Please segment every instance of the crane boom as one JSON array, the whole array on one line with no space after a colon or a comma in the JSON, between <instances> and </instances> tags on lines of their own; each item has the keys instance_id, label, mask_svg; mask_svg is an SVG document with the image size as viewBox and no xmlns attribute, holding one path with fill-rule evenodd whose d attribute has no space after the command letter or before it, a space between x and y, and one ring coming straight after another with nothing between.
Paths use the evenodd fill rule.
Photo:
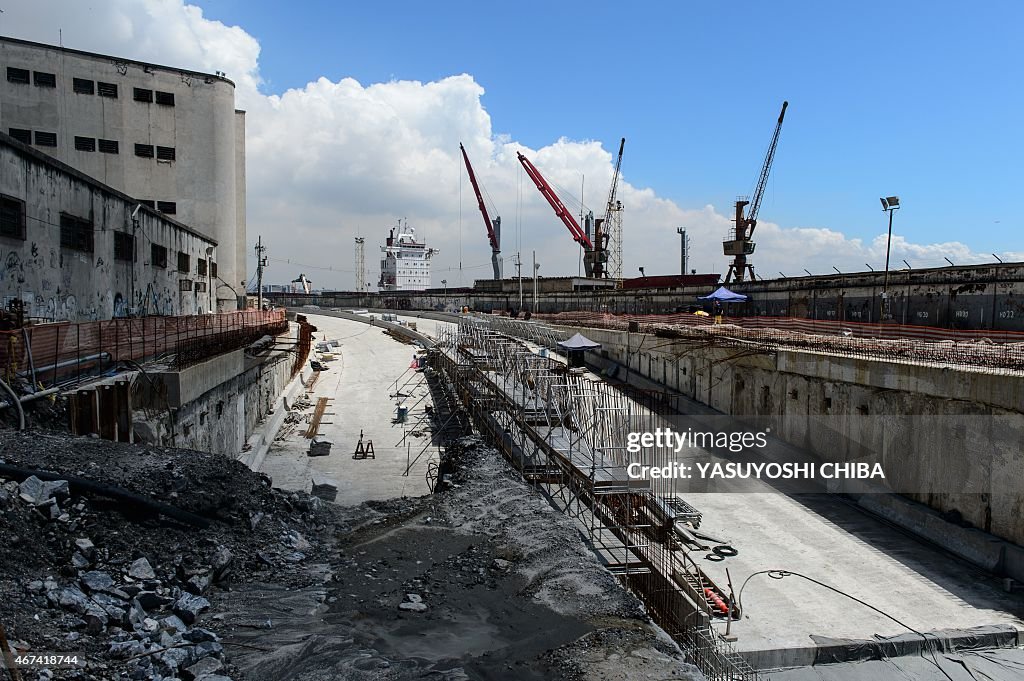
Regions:
<instances>
[{"instance_id":1,"label":"crane boom","mask_svg":"<svg viewBox=\"0 0 1024 681\"><path fill-rule=\"evenodd\" d=\"M757 223L757 217L770 172L786 110L789 102L784 100L768 151L765 158L752 200L740 199L735 202L735 225L730 238L723 242L724 255L733 257L725 282L743 282L748 272L752 280L755 278L753 267L747 260L747 256L753 254L756 245L752 240L752 235ZM749 210L744 216L745 208L749 205Z\"/></svg>"},{"instance_id":2,"label":"crane boom","mask_svg":"<svg viewBox=\"0 0 1024 681\"><path fill-rule=\"evenodd\" d=\"M778 142L784 117L788 106L788 101L784 101L782 107L773 136L772 140L765 158L757 185L748 214L748 219L754 224L751 224L751 234L755 225L761 202L765 189Z\"/></svg>"},{"instance_id":3,"label":"crane boom","mask_svg":"<svg viewBox=\"0 0 1024 681\"><path fill-rule=\"evenodd\" d=\"M615 206L615 202L624 148L625 138L621 138L616 165L615 166L604 218L606 224L610 223L613 211L616 210Z\"/></svg>"},{"instance_id":4,"label":"crane boom","mask_svg":"<svg viewBox=\"0 0 1024 681\"><path fill-rule=\"evenodd\" d=\"M460 142L460 147L465 163L469 178L477 198L479 209L483 217L488 236L492 249L499 250L499 245L479 185L464 146Z\"/></svg>"},{"instance_id":5,"label":"crane boom","mask_svg":"<svg viewBox=\"0 0 1024 681\"><path fill-rule=\"evenodd\" d=\"M558 216L569 230L574 240L583 246L586 251L593 251L593 244L541 174L521 152L517 152L518 159L531 179Z\"/></svg>"},{"instance_id":6,"label":"crane boom","mask_svg":"<svg viewBox=\"0 0 1024 681\"><path fill-rule=\"evenodd\" d=\"M460 149L463 156L470 180L478 201L478 206L484 221L492 251L492 263L494 280L502 280L502 264L500 254L500 226L501 218L497 217L492 221L489 216L482 193L464 146L460 142Z\"/></svg>"}]
</instances>

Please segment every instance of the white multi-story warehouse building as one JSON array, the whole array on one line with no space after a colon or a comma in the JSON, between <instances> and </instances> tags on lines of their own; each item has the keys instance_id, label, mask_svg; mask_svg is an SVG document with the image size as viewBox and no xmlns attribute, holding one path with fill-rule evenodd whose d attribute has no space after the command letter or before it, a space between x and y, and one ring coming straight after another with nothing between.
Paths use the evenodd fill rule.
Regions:
<instances>
[{"instance_id":1,"label":"white multi-story warehouse building","mask_svg":"<svg viewBox=\"0 0 1024 681\"><path fill-rule=\"evenodd\" d=\"M235 109L235 86L225 77L9 38L0 36L0 131L5 133L213 239L218 244L210 266L216 272L213 284L218 310L235 309L245 296L245 179L244 112ZM36 226L28 224L28 239L43 241L45 237L32 234ZM62 233L60 248L74 249ZM80 216L102 224L102 215Z\"/></svg>"}]
</instances>

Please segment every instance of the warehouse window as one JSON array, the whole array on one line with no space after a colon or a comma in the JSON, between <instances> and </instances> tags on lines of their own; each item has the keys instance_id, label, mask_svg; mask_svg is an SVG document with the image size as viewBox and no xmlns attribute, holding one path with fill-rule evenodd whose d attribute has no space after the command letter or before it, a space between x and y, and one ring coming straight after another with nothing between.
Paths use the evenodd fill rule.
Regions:
<instances>
[{"instance_id":1,"label":"warehouse window","mask_svg":"<svg viewBox=\"0 0 1024 681\"><path fill-rule=\"evenodd\" d=\"M207 286L206 282L201 282L197 281L194 285L194 290L197 292L204 292L207 290Z\"/></svg>"},{"instance_id":2,"label":"warehouse window","mask_svg":"<svg viewBox=\"0 0 1024 681\"><path fill-rule=\"evenodd\" d=\"M176 151L174 147L170 147L156 146L156 156L158 160L172 161L176 160Z\"/></svg>"},{"instance_id":3,"label":"warehouse window","mask_svg":"<svg viewBox=\"0 0 1024 681\"><path fill-rule=\"evenodd\" d=\"M89 253L93 253L93 232L92 223L82 218L65 213L61 213L60 218L61 240L61 247Z\"/></svg>"},{"instance_id":4,"label":"warehouse window","mask_svg":"<svg viewBox=\"0 0 1024 681\"><path fill-rule=\"evenodd\" d=\"M125 232L114 231L114 259L120 261L134 261L135 257L134 252L134 236Z\"/></svg>"},{"instance_id":5,"label":"warehouse window","mask_svg":"<svg viewBox=\"0 0 1024 681\"><path fill-rule=\"evenodd\" d=\"M178 262L178 272L188 273L190 270L190 259L188 254L184 252L178 252L177 258Z\"/></svg>"},{"instance_id":6,"label":"warehouse window","mask_svg":"<svg viewBox=\"0 0 1024 681\"><path fill-rule=\"evenodd\" d=\"M98 81L97 84L97 94L102 97L117 98L118 96L118 86L115 84Z\"/></svg>"},{"instance_id":7,"label":"warehouse window","mask_svg":"<svg viewBox=\"0 0 1024 681\"><path fill-rule=\"evenodd\" d=\"M31 144L31 137L32 139L31 131L26 129L9 128L9 135L20 142L27 144Z\"/></svg>"},{"instance_id":8,"label":"warehouse window","mask_svg":"<svg viewBox=\"0 0 1024 681\"><path fill-rule=\"evenodd\" d=\"M33 71L33 82L38 87L43 87L56 88L56 75L52 73Z\"/></svg>"},{"instance_id":9,"label":"warehouse window","mask_svg":"<svg viewBox=\"0 0 1024 681\"><path fill-rule=\"evenodd\" d=\"M207 272L207 261L201 258L197 260L197 276L206 276Z\"/></svg>"},{"instance_id":10,"label":"warehouse window","mask_svg":"<svg viewBox=\"0 0 1024 681\"><path fill-rule=\"evenodd\" d=\"M157 104L169 106L175 106L175 97L173 93L168 92L156 91L155 94L155 100Z\"/></svg>"},{"instance_id":11,"label":"warehouse window","mask_svg":"<svg viewBox=\"0 0 1024 681\"><path fill-rule=\"evenodd\" d=\"M10 196L0 195L0 236L24 240L26 236L26 225L25 202Z\"/></svg>"},{"instance_id":12,"label":"warehouse window","mask_svg":"<svg viewBox=\"0 0 1024 681\"><path fill-rule=\"evenodd\" d=\"M96 141L94 138L75 136L74 141L76 150L80 151L93 152L96 150Z\"/></svg>"},{"instance_id":13,"label":"warehouse window","mask_svg":"<svg viewBox=\"0 0 1024 681\"><path fill-rule=\"evenodd\" d=\"M184 279L179 280L179 291L192 291L192 280ZM185 427L188 428L188 426Z\"/></svg>"},{"instance_id":14,"label":"warehouse window","mask_svg":"<svg viewBox=\"0 0 1024 681\"><path fill-rule=\"evenodd\" d=\"M119 154L119 142L111 140L99 139L98 142L98 148L101 153Z\"/></svg>"},{"instance_id":15,"label":"warehouse window","mask_svg":"<svg viewBox=\"0 0 1024 681\"><path fill-rule=\"evenodd\" d=\"M34 84L40 87L56 87L56 77L54 73L39 72L33 72Z\"/></svg>"},{"instance_id":16,"label":"warehouse window","mask_svg":"<svg viewBox=\"0 0 1024 681\"><path fill-rule=\"evenodd\" d=\"M95 90L94 81L87 79L77 78L73 78L73 91L76 93L93 95Z\"/></svg>"},{"instance_id":17,"label":"warehouse window","mask_svg":"<svg viewBox=\"0 0 1024 681\"><path fill-rule=\"evenodd\" d=\"M210 277L216 279L217 277L217 263L215 262L211 262L210 265Z\"/></svg>"},{"instance_id":18,"label":"warehouse window","mask_svg":"<svg viewBox=\"0 0 1024 681\"><path fill-rule=\"evenodd\" d=\"M153 91L148 89L140 88L133 88L133 99L140 102L151 103L153 100Z\"/></svg>"},{"instance_id":19,"label":"warehouse window","mask_svg":"<svg viewBox=\"0 0 1024 681\"><path fill-rule=\"evenodd\" d=\"M151 263L154 267L165 268L167 267L167 248L158 244L154 243L151 246Z\"/></svg>"},{"instance_id":20,"label":"warehouse window","mask_svg":"<svg viewBox=\"0 0 1024 681\"><path fill-rule=\"evenodd\" d=\"M176 203L167 201L156 201L156 209L163 213L171 215L176 214Z\"/></svg>"},{"instance_id":21,"label":"warehouse window","mask_svg":"<svg viewBox=\"0 0 1024 681\"><path fill-rule=\"evenodd\" d=\"M155 201L153 200L138 200L138 204L139 203L151 209L155 209Z\"/></svg>"},{"instance_id":22,"label":"warehouse window","mask_svg":"<svg viewBox=\"0 0 1024 681\"><path fill-rule=\"evenodd\" d=\"M7 67L7 80L12 83L25 84L29 84L30 80L30 75L29 70L11 67Z\"/></svg>"},{"instance_id":23,"label":"warehouse window","mask_svg":"<svg viewBox=\"0 0 1024 681\"><path fill-rule=\"evenodd\" d=\"M139 157L149 158L153 158L154 154L154 149L153 145L140 144L136 143L134 146L135 151L135 155Z\"/></svg>"},{"instance_id":24,"label":"warehouse window","mask_svg":"<svg viewBox=\"0 0 1024 681\"><path fill-rule=\"evenodd\" d=\"M53 147L57 147L57 133L36 131L35 134L35 144L38 146Z\"/></svg>"}]
</instances>

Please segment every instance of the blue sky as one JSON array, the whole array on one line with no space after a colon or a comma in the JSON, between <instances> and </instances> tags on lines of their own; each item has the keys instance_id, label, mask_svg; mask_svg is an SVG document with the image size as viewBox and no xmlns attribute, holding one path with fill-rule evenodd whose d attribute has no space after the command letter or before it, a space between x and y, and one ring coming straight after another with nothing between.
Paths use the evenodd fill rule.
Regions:
<instances>
[{"instance_id":1,"label":"blue sky","mask_svg":"<svg viewBox=\"0 0 1024 681\"><path fill-rule=\"evenodd\" d=\"M434 280L464 285L489 274L489 250L457 147L464 141L496 214L503 215L506 273L516 250L541 254L545 276L577 272L578 249L538 193L524 183L515 153L524 151L562 194L573 212L585 174L585 202L601 215L620 136L627 139L619 197L624 202L624 274L678 272L678 225L691 234L694 269L724 274L729 260L720 252L736 196L752 192L783 100L790 103L758 224L754 262L759 275L863 271L884 266L887 222L877 198L897 194L904 204L895 219L892 263L926 267L994 261L993 251L1008 261L1024 261L1019 201L1024 153L1024 51L1019 47L1024 3L874 2L477 3L463 2L258 2L254 0L34 0L33 4L0 0L0 33L54 44L60 28L65 46L210 72L224 70L236 83L236 105L246 110L248 273L256 265L251 246L262 236L275 265L269 281L287 281L305 271L318 287L347 288L355 284L353 236L368 236L369 281L376 283L377 245L402 216L435 246Z\"/></svg>"},{"instance_id":2,"label":"blue sky","mask_svg":"<svg viewBox=\"0 0 1024 681\"><path fill-rule=\"evenodd\" d=\"M1021 168L1024 59L1019 32L1024 14L1023 3L874 2L692 3L518 3L423 2L362 3L310 2L288 5L230 0L199 1L207 18L239 25L261 42L260 70L266 93L279 93L324 76L334 81L349 76L364 84L399 79L427 81L468 72L487 91L482 100L496 132L538 149L562 136L575 140L594 139L613 150L620 135L628 138L623 170L632 185L648 187L688 209L710 203L722 210L754 184L782 99L791 101L761 216L787 226L827 227L870 240L885 224L878 196L899 193L905 206L896 219L897 231L918 242L964 241L977 251L1019 249ZM586 201L596 205L603 187Z\"/></svg>"}]
</instances>

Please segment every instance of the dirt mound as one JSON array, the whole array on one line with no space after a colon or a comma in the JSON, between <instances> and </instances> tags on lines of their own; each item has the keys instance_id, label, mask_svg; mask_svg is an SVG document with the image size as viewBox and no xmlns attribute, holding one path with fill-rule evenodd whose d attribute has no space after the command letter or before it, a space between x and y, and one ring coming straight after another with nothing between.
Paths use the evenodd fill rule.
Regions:
<instances>
[{"instance_id":1,"label":"dirt mound","mask_svg":"<svg viewBox=\"0 0 1024 681\"><path fill-rule=\"evenodd\" d=\"M340 510L308 495L271 489L269 479L221 456L187 450L139 447L100 440L39 433L0 434L0 540L10 549L0 552L0 600L4 603L3 622L12 645L20 651L87 652L90 661L84 669L55 670L66 678L115 678L119 673L176 676L199 664L192 676L225 672L217 634L191 633L217 623L204 621L211 602L235 585L261 579L299 588L317 579L305 566L325 561L337 527L346 525Z\"/></svg>"}]
</instances>

